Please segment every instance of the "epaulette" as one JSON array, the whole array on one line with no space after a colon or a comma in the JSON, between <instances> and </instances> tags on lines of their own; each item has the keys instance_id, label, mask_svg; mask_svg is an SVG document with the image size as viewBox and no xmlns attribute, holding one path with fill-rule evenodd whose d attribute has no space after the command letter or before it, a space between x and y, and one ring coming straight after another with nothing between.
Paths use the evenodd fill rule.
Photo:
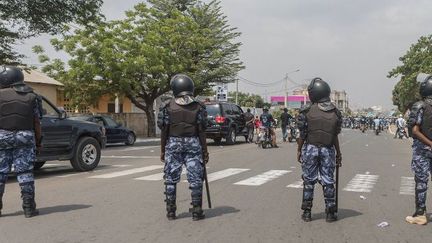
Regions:
<instances>
[{"instance_id":1,"label":"epaulette","mask_svg":"<svg viewBox=\"0 0 432 243\"><path fill-rule=\"evenodd\" d=\"M416 112L425 107L426 103L423 101L419 101L415 103L414 103L411 108L412 113L413 112Z\"/></svg>"},{"instance_id":2,"label":"epaulette","mask_svg":"<svg viewBox=\"0 0 432 243\"><path fill-rule=\"evenodd\" d=\"M168 100L163 101L160 107L160 110L162 110L168 107L172 99L168 99Z\"/></svg>"},{"instance_id":3,"label":"epaulette","mask_svg":"<svg viewBox=\"0 0 432 243\"><path fill-rule=\"evenodd\" d=\"M307 104L300 109L300 113L305 113L309 111L311 107L311 104Z\"/></svg>"}]
</instances>

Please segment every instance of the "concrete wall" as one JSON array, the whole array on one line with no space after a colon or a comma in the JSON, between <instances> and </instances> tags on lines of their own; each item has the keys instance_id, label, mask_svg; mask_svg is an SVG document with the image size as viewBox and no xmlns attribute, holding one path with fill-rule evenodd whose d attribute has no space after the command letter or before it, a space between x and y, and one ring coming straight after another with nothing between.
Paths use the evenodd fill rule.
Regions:
<instances>
[{"instance_id":1,"label":"concrete wall","mask_svg":"<svg viewBox=\"0 0 432 243\"><path fill-rule=\"evenodd\" d=\"M45 97L54 104L58 106L59 106L57 96L57 86L53 85L44 84L27 82L28 85L33 88L36 93L41 95Z\"/></svg>"},{"instance_id":2,"label":"concrete wall","mask_svg":"<svg viewBox=\"0 0 432 243\"><path fill-rule=\"evenodd\" d=\"M120 113L116 114L110 113L109 114L105 114L103 115L108 115L118 122L122 123L123 125L124 126L130 129L134 130L137 136L141 136L148 137L147 126L148 128L147 118L145 113Z\"/></svg>"}]
</instances>

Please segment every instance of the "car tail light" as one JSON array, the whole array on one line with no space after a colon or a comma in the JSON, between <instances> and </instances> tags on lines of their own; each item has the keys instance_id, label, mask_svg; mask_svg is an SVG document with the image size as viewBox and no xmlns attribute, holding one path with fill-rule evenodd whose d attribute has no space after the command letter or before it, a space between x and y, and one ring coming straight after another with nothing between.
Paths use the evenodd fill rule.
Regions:
<instances>
[{"instance_id":1,"label":"car tail light","mask_svg":"<svg viewBox=\"0 0 432 243\"><path fill-rule=\"evenodd\" d=\"M216 116L215 119L216 123L220 123L218 124L224 123L226 118L222 116Z\"/></svg>"}]
</instances>

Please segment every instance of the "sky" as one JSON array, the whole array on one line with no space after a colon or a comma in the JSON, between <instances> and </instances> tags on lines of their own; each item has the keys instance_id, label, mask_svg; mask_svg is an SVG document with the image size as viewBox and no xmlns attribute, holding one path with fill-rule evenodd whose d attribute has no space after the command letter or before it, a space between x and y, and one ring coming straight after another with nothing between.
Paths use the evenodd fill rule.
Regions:
<instances>
[{"instance_id":1,"label":"sky","mask_svg":"<svg viewBox=\"0 0 432 243\"><path fill-rule=\"evenodd\" d=\"M350 104L353 108L376 106L382 106L387 109L393 108L391 97L392 90L397 81L386 77L390 70L400 64L399 59L421 36L432 34L431 24L432 20L432 1L428 0L281 0L221 0L222 9L232 27L236 27L242 34L238 41L242 42L240 57L246 68L239 73L240 76L254 82L271 83L283 79L288 72L291 81L288 88L293 88L294 83L307 83L314 77L320 77L329 83L332 89L344 90L348 93ZM117 19L124 17L124 11L132 8L139 0L105 0L102 11L108 19ZM27 41L18 47L22 53L28 56L27 61L33 64L37 63L37 57L31 53L31 47L37 44L44 46L52 57L67 58L64 54L55 53L49 45L50 36L42 36ZM284 83L266 89L252 86L240 80L239 91L259 94L263 96L284 95ZM235 85L229 85L230 91L235 91ZM298 69L301 71L291 72Z\"/></svg>"}]
</instances>

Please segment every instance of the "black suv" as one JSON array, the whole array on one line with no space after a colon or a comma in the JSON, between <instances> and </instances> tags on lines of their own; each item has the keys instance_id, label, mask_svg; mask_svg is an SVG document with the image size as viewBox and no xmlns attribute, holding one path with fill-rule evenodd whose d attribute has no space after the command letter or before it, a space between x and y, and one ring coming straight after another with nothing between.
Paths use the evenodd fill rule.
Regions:
<instances>
[{"instance_id":1,"label":"black suv","mask_svg":"<svg viewBox=\"0 0 432 243\"><path fill-rule=\"evenodd\" d=\"M41 153L37 156L37 160L35 164L35 169L40 169L46 161L55 160L70 160L72 167L78 171L87 171L92 170L98 166L101 156L101 149L105 147L106 141L105 130L102 126L90 122L80 121L68 119L65 111L57 108L49 101L42 96L43 117L41 121L42 133L42 148Z\"/></svg>"},{"instance_id":2,"label":"black suv","mask_svg":"<svg viewBox=\"0 0 432 243\"><path fill-rule=\"evenodd\" d=\"M247 141L247 130L245 124L244 112L239 106L231 103L221 102L209 102L205 103L208 115L208 125L206 131L207 138L213 139L217 143L221 142L222 138L226 139L226 143L230 145L235 144L237 136L244 136Z\"/></svg>"}]
</instances>

